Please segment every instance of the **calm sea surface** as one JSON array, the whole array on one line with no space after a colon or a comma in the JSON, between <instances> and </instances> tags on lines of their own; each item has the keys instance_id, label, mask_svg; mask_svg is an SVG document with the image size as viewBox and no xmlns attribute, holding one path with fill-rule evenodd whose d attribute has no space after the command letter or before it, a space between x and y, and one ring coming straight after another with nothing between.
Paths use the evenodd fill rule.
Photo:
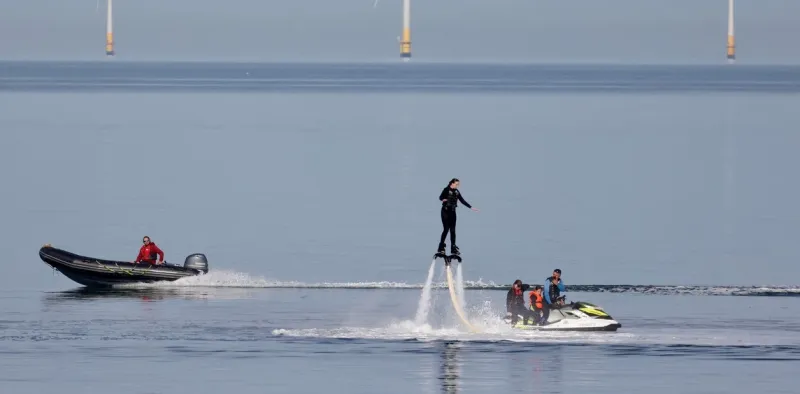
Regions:
<instances>
[{"instance_id":1,"label":"calm sea surface","mask_svg":"<svg viewBox=\"0 0 800 394\"><path fill-rule=\"evenodd\" d=\"M331 392L342 393L613 393L646 391L651 394L744 392L795 393L800 354L800 192L796 174L800 164L800 67L694 66L521 66L418 64L287 64L111 63L0 63L0 253L0 392L15 393ZM196 251L208 255L210 274L166 284L136 285L105 291L89 291L51 269L37 257L45 242L86 256L133 260L143 235L149 235L175 264ZM601 304L623 326L617 333L538 333L513 331L501 322L507 285L517 279L540 285L554 268L562 268L568 298ZM414 319L441 228L437 195L452 177L460 178L463 197L481 212L459 209L458 233L469 318L480 330L473 334L460 324L452 309L441 264L436 266L430 311L423 322Z\"/></svg>"}]
</instances>

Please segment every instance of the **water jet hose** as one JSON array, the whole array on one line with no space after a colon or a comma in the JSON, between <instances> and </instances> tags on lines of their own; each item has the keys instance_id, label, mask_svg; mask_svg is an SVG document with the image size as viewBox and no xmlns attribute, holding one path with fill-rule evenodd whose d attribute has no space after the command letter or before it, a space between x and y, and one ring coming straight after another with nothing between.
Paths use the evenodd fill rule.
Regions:
<instances>
[{"instance_id":1,"label":"water jet hose","mask_svg":"<svg viewBox=\"0 0 800 394\"><path fill-rule=\"evenodd\" d=\"M462 321L471 331L475 333L479 332L475 327L471 325L469 321L466 319L465 314L462 307L459 303L455 293L453 282L453 277L450 263L446 266L447 274L448 286L452 302L455 309L458 315Z\"/></svg>"}]
</instances>

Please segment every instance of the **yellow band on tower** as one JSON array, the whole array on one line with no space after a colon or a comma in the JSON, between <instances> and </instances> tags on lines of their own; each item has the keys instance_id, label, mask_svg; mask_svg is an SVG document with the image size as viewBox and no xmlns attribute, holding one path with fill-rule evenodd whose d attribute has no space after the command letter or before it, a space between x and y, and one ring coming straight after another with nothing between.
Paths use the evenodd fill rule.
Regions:
<instances>
[{"instance_id":1,"label":"yellow band on tower","mask_svg":"<svg viewBox=\"0 0 800 394\"><path fill-rule=\"evenodd\" d=\"M729 35L727 41L727 54L729 55L733 55L735 51L735 39L733 35Z\"/></svg>"},{"instance_id":2,"label":"yellow band on tower","mask_svg":"<svg viewBox=\"0 0 800 394\"><path fill-rule=\"evenodd\" d=\"M411 37L410 28L404 28L402 33L401 48L401 53L406 54L410 54L411 50Z\"/></svg>"}]
</instances>

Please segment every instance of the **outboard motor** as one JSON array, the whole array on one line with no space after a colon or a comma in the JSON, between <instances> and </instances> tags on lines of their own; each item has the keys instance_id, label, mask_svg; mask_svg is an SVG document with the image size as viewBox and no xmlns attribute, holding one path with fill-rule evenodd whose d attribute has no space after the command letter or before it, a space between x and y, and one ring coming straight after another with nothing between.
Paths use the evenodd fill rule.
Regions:
<instances>
[{"instance_id":1,"label":"outboard motor","mask_svg":"<svg viewBox=\"0 0 800 394\"><path fill-rule=\"evenodd\" d=\"M204 273L208 273L208 262L206 257L204 254L196 253L197 254L192 254L186 257L184 264L184 267L188 269L193 269L198 271L202 271Z\"/></svg>"}]
</instances>

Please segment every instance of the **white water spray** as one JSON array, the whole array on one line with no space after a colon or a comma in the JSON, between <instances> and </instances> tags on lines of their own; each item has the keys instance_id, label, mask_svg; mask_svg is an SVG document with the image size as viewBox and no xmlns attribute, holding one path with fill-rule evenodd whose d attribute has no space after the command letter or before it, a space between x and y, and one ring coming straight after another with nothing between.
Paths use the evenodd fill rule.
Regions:
<instances>
[{"instance_id":1,"label":"white water spray","mask_svg":"<svg viewBox=\"0 0 800 394\"><path fill-rule=\"evenodd\" d=\"M455 289L459 304L466 309L465 294L462 264L459 263L456 268L456 289Z\"/></svg>"},{"instance_id":2,"label":"white water spray","mask_svg":"<svg viewBox=\"0 0 800 394\"><path fill-rule=\"evenodd\" d=\"M428 315L431 305L431 288L436 262L434 258L429 269L427 278L422 290L415 319L415 322L418 326L424 324L427 320Z\"/></svg>"}]
</instances>

